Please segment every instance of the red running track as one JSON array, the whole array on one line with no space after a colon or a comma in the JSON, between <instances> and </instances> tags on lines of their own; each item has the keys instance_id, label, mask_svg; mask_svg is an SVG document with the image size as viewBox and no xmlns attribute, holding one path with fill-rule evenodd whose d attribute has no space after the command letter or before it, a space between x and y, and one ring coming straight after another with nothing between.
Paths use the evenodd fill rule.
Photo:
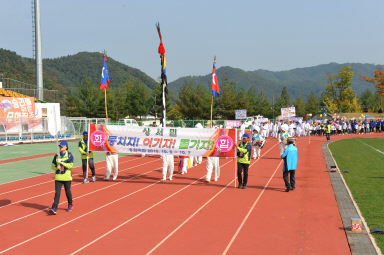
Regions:
<instances>
[{"instance_id":1,"label":"red running track","mask_svg":"<svg viewBox=\"0 0 384 255\"><path fill-rule=\"evenodd\" d=\"M75 209L71 212L64 211L67 205L63 191L57 216L47 215L46 208L51 205L53 198L53 174L0 185L0 253L13 254L29 254L38 252L44 254L103 254L107 253L122 254L350 254L349 248L321 150L321 144L325 141L324 137L298 138L299 163L296 175L297 185L294 192L285 193L277 143L275 139L269 139L262 152L262 158L251 163L248 186L246 190L234 188L234 172L235 162L230 159L221 159L221 176L218 182L204 183L205 171L205 163L189 170L187 175L176 175L173 181L161 182L161 160L157 158L124 157L119 159L119 178L114 182L99 181L87 184L81 184L81 179L76 176L72 185ZM97 174L100 180L105 172L105 162L96 164ZM351 138L351 136L339 136L331 139ZM73 171L82 172L79 168Z\"/></svg>"},{"instance_id":2,"label":"red running track","mask_svg":"<svg viewBox=\"0 0 384 255\"><path fill-rule=\"evenodd\" d=\"M16 162L25 160L38 158L49 157L55 155L55 153L46 153L44 154L40 154L28 156L21 157L15 158L10 159L0 160L0 164L3 164L12 162Z\"/></svg>"}]
</instances>

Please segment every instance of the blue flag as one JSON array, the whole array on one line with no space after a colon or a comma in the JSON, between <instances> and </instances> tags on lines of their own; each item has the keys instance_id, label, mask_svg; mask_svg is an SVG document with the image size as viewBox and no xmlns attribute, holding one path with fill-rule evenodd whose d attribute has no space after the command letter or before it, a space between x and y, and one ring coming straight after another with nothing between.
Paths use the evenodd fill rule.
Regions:
<instances>
[{"instance_id":1,"label":"blue flag","mask_svg":"<svg viewBox=\"0 0 384 255\"><path fill-rule=\"evenodd\" d=\"M108 86L110 83L108 71L107 66L107 59L105 55L104 57L104 61L101 75L100 88L106 90Z\"/></svg>"}]
</instances>

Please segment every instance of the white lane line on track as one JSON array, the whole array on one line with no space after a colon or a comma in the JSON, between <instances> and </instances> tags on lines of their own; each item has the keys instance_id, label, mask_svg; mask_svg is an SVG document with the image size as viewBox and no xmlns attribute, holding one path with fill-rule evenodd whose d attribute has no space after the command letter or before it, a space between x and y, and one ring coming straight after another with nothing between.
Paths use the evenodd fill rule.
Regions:
<instances>
[{"instance_id":1,"label":"white lane line on track","mask_svg":"<svg viewBox=\"0 0 384 255\"><path fill-rule=\"evenodd\" d=\"M79 249L70 254L72 255L75 254L76 254L84 249L89 246L108 235L114 231L125 225L130 222L137 218L148 211L155 207L174 196L198 181L204 178L205 176L204 174L203 176L197 179L191 183L177 191L173 193L167 197L154 204L146 209L127 220L114 228L110 230L104 234L95 239L91 242L83 246Z\"/></svg>"},{"instance_id":2,"label":"white lane line on track","mask_svg":"<svg viewBox=\"0 0 384 255\"><path fill-rule=\"evenodd\" d=\"M383 154L384 156L384 152L383 152L380 150L366 143L359 140L358 139L359 142L369 147L379 153Z\"/></svg>"},{"instance_id":3,"label":"white lane line on track","mask_svg":"<svg viewBox=\"0 0 384 255\"><path fill-rule=\"evenodd\" d=\"M82 195L75 198L72 200L76 200L80 198L85 197L92 194L97 192L103 190L107 189L122 183L129 182L129 180L134 179L141 176L155 171L159 169L154 169L156 170L151 170L141 174L139 174L129 178L129 179L123 181L117 182L111 185L98 189ZM46 212L48 208L46 208L35 212L7 222L0 224L0 227L2 227L14 222L21 220L34 215L42 212ZM68 202L66 201L64 201L60 203L58 204L60 205Z\"/></svg>"},{"instance_id":4,"label":"white lane line on track","mask_svg":"<svg viewBox=\"0 0 384 255\"><path fill-rule=\"evenodd\" d=\"M53 171L52 173L48 173L34 176L25 178L23 179L15 180L10 182L2 183L1 182L0 187L4 185L5 185L21 181L28 180L28 179L40 177L45 175L54 174ZM97 161L99 162L95 162L95 165L103 162L105 161ZM81 166L77 166L80 167L81 169Z\"/></svg>"},{"instance_id":5,"label":"white lane line on track","mask_svg":"<svg viewBox=\"0 0 384 255\"><path fill-rule=\"evenodd\" d=\"M222 254L224 255L227 254L228 251L232 245L239 233L243 227L245 223L249 217L251 213L252 212L259 201L264 192L273 178L277 171L280 167L283 161L280 161L280 162L276 168L272 175L257 198L256 199L246 215L238 228Z\"/></svg>"},{"instance_id":6,"label":"white lane line on track","mask_svg":"<svg viewBox=\"0 0 384 255\"><path fill-rule=\"evenodd\" d=\"M12 205L29 200L35 198L39 197L52 193L56 192L54 191L55 190L51 191L34 196L24 199L8 204L1 206L0 205L0 209ZM155 162L156 160L148 162L142 164L131 167L126 169L122 171L121 172L146 164ZM78 183L71 186L74 187L79 185L83 185L83 183ZM53 180L52 181L53 183Z\"/></svg>"},{"instance_id":7,"label":"white lane line on track","mask_svg":"<svg viewBox=\"0 0 384 255\"><path fill-rule=\"evenodd\" d=\"M224 187L206 202L191 215L183 222L170 233L156 245L148 252L145 254L148 255L152 253L165 242L175 233L189 221L205 207L212 201L221 193L233 182L236 180L234 179L233 179ZM264 156L276 146L278 144L276 144L270 148L267 152L265 152L263 156ZM261 159L258 159L252 163L249 168L249 169L252 168L253 165Z\"/></svg>"},{"instance_id":8,"label":"white lane line on track","mask_svg":"<svg viewBox=\"0 0 384 255\"><path fill-rule=\"evenodd\" d=\"M21 188L16 189L1 193L0 194L1 195L2 195L18 191L33 187L48 183L52 182L53 181L52 179L48 181L42 182L32 185ZM122 162L119 162L122 164L134 161L140 159L138 158L136 159L130 160ZM74 175L77 176L82 176L82 174L77 174L79 175ZM49 174L54 174L54 172L50 173L46 173ZM99 163L101 162L97 162L94 164ZM42 174L45 175L47 174ZM26 179L21 179L24 180ZM40 176L42 176L41 174Z\"/></svg>"},{"instance_id":9,"label":"white lane line on track","mask_svg":"<svg viewBox=\"0 0 384 255\"><path fill-rule=\"evenodd\" d=\"M123 199L131 196L141 191L149 188L150 187L162 182L161 180L160 180L146 186L140 189L130 193L124 196L110 202L79 216L75 218L57 226L39 234L24 241L10 247L4 250L0 251L0 254L2 254L17 247L29 242L39 237L49 233L59 228L77 220L86 216L101 209L117 202ZM202 178L197 179L193 182L186 186L185 186L178 191L176 192L164 199L152 206L153 207L154 207L159 204L170 198L180 192L199 180L204 177L200 177ZM144 213L146 213L144 212L151 209L147 208L146 210L141 212L140 215L137 215L130 219L132 220L137 217Z\"/></svg>"}]
</instances>

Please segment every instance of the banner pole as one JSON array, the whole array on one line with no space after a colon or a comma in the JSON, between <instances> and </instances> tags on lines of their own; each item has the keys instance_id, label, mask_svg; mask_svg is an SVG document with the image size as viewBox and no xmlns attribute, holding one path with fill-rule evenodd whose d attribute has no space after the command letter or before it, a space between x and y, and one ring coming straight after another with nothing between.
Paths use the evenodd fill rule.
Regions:
<instances>
[{"instance_id":1,"label":"banner pole","mask_svg":"<svg viewBox=\"0 0 384 255\"><path fill-rule=\"evenodd\" d=\"M235 130L235 154L234 161L235 165L234 169L236 170L234 170L235 178L234 186L236 189L237 184L236 180L237 176L236 169L237 171L237 141L238 133L237 135L238 130L236 128Z\"/></svg>"},{"instance_id":2,"label":"banner pole","mask_svg":"<svg viewBox=\"0 0 384 255\"><path fill-rule=\"evenodd\" d=\"M88 179L88 170L89 166L88 155L86 155L87 162L86 167L86 174L85 179ZM88 133L87 145L87 153L89 153L89 142L90 138ZM89 133L90 128L90 124L88 124L88 131Z\"/></svg>"}]
</instances>

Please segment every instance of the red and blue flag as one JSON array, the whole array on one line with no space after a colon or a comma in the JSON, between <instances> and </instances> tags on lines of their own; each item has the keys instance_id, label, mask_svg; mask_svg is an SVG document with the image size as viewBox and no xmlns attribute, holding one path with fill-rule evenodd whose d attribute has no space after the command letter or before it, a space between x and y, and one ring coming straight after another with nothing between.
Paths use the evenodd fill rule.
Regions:
<instances>
[{"instance_id":1,"label":"red and blue flag","mask_svg":"<svg viewBox=\"0 0 384 255\"><path fill-rule=\"evenodd\" d=\"M110 83L108 71L107 66L107 59L105 55L104 56L104 61L101 75L100 88L106 90L108 86Z\"/></svg>"},{"instance_id":2,"label":"red and blue flag","mask_svg":"<svg viewBox=\"0 0 384 255\"><path fill-rule=\"evenodd\" d=\"M212 90L211 92L214 98L217 94L217 96L220 96L219 86L217 77L216 72L216 68L215 66L216 62L215 60L213 64L212 79Z\"/></svg>"}]
</instances>

